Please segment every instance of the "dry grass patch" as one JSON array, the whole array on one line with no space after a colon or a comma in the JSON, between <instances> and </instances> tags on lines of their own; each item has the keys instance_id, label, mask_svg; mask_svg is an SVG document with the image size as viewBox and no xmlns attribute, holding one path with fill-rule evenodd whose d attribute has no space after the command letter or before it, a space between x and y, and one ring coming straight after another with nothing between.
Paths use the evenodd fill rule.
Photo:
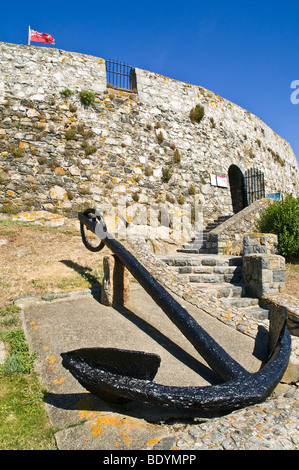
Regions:
<instances>
[{"instance_id":1,"label":"dry grass patch","mask_svg":"<svg viewBox=\"0 0 299 470\"><path fill-rule=\"evenodd\" d=\"M287 263L286 266L286 293L292 296L299 298L299 263Z\"/></svg>"},{"instance_id":2,"label":"dry grass patch","mask_svg":"<svg viewBox=\"0 0 299 470\"><path fill-rule=\"evenodd\" d=\"M25 296L81 290L98 284L102 277L102 259L107 249L105 249L100 253L91 253L83 246L79 229L52 228L26 223L14 223L9 219L1 219L0 224L0 246L1 260L0 283L0 308L4 308L16 298Z\"/></svg>"}]
</instances>

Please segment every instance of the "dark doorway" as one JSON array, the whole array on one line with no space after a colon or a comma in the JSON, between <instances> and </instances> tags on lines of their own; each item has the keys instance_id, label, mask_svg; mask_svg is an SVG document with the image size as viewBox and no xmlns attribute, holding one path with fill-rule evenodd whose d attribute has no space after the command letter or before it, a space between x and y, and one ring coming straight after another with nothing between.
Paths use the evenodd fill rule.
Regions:
<instances>
[{"instance_id":1,"label":"dark doorway","mask_svg":"<svg viewBox=\"0 0 299 470\"><path fill-rule=\"evenodd\" d=\"M228 174L231 194L233 211L235 214L239 212L247 206L246 202L245 193L244 176L241 170L235 165L231 165L228 171Z\"/></svg>"}]
</instances>

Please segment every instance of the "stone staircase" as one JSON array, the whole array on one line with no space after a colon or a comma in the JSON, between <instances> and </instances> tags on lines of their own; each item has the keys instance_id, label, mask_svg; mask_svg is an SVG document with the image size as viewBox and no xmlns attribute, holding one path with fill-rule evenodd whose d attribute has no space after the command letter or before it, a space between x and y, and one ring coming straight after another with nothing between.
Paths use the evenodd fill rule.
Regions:
<instances>
[{"instance_id":1,"label":"stone staircase","mask_svg":"<svg viewBox=\"0 0 299 470\"><path fill-rule=\"evenodd\" d=\"M209 233L220 225L231 217L229 214L225 216L221 216L216 219L208 224L200 236L196 237L191 241L184 245L183 249L179 249L178 252L190 253L194 253L209 254L211 251L211 249L207 248L206 243L208 239Z\"/></svg>"},{"instance_id":2,"label":"stone staircase","mask_svg":"<svg viewBox=\"0 0 299 470\"><path fill-rule=\"evenodd\" d=\"M259 306L259 299L251 297L248 289L243 282L242 275L242 256L233 256L206 254L198 254L185 251L171 255L158 256L159 259L164 262L175 271L182 281L191 283L194 288L206 293L211 296L217 298L226 303L241 309L255 318L260 319L264 319L268 318L268 310L264 309Z\"/></svg>"}]
</instances>

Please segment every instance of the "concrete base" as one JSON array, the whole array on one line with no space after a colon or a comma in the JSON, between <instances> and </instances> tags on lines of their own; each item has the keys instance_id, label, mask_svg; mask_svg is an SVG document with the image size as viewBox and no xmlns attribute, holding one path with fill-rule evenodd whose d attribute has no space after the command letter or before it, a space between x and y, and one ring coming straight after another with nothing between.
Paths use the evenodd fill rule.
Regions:
<instances>
[{"instance_id":1,"label":"concrete base","mask_svg":"<svg viewBox=\"0 0 299 470\"><path fill-rule=\"evenodd\" d=\"M31 349L37 352L36 368L48 390L46 400L48 412L53 426L60 429L56 436L58 449L137 449L146 448L153 439L157 442L168 434L168 427L162 424L174 415L164 410L150 408L134 402L117 406L101 400L86 391L61 364L60 353L83 347L113 347L152 352L161 355L161 365L155 378L156 382L171 385L208 385L218 383L219 379L200 357L193 347L139 285L133 282L131 286L131 301L124 307L105 306L90 295L80 297L40 302L35 305L23 306L24 327ZM184 302L181 302L198 321L204 329L210 333L228 353L249 371L256 371L260 368L265 345L248 337L225 325L199 309ZM22 306L22 300L17 303Z\"/></svg>"}]
</instances>

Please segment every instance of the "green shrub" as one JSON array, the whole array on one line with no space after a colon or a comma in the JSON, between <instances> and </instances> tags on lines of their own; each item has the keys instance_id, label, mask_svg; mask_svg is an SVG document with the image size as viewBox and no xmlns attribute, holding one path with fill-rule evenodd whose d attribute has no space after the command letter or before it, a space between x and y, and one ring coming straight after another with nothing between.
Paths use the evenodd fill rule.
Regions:
<instances>
[{"instance_id":1,"label":"green shrub","mask_svg":"<svg viewBox=\"0 0 299 470\"><path fill-rule=\"evenodd\" d=\"M139 201L139 197L140 197L138 192L134 192L136 193L133 193L132 198L134 202L138 202Z\"/></svg>"},{"instance_id":2,"label":"green shrub","mask_svg":"<svg viewBox=\"0 0 299 470\"><path fill-rule=\"evenodd\" d=\"M267 233L272 233L278 235L278 248L279 254L291 261L299 258L299 197L296 198L291 195L285 197L285 199L281 201L276 201L269 205L261 214L260 218L257 222L257 227L260 232Z\"/></svg>"},{"instance_id":3,"label":"green shrub","mask_svg":"<svg viewBox=\"0 0 299 470\"><path fill-rule=\"evenodd\" d=\"M183 195L180 195L177 199L177 201L179 205L183 205L185 203L185 199Z\"/></svg>"},{"instance_id":4,"label":"green shrub","mask_svg":"<svg viewBox=\"0 0 299 470\"><path fill-rule=\"evenodd\" d=\"M90 145L85 139L80 146L84 149L85 153L86 156L90 155L96 152L97 150L97 146L95 145Z\"/></svg>"},{"instance_id":5,"label":"green shrub","mask_svg":"<svg viewBox=\"0 0 299 470\"><path fill-rule=\"evenodd\" d=\"M157 140L160 145L163 141L164 139L163 133L160 131L157 135Z\"/></svg>"},{"instance_id":6,"label":"green shrub","mask_svg":"<svg viewBox=\"0 0 299 470\"><path fill-rule=\"evenodd\" d=\"M198 104L194 107L196 108L191 109L189 116L192 123L199 122L203 119L205 113L204 108L204 107L199 104Z\"/></svg>"},{"instance_id":7,"label":"green shrub","mask_svg":"<svg viewBox=\"0 0 299 470\"><path fill-rule=\"evenodd\" d=\"M80 97L81 103L86 106L89 106L94 104L96 96L95 93L87 90L83 90L82 92L81 90Z\"/></svg>"},{"instance_id":8,"label":"green shrub","mask_svg":"<svg viewBox=\"0 0 299 470\"><path fill-rule=\"evenodd\" d=\"M8 214L16 214L18 211L17 207L14 204L10 202L9 203L3 204L0 210L0 212Z\"/></svg>"},{"instance_id":9,"label":"green shrub","mask_svg":"<svg viewBox=\"0 0 299 470\"><path fill-rule=\"evenodd\" d=\"M195 195L196 191L195 187L192 185L190 185L188 189L188 194L191 195Z\"/></svg>"},{"instance_id":10,"label":"green shrub","mask_svg":"<svg viewBox=\"0 0 299 470\"><path fill-rule=\"evenodd\" d=\"M8 152L12 154L13 156L22 158L23 157L25 156L23 151L22 148L16 147L12 145L8 145L8 149L7 147Z\"/></svg>"},{"instance_id":11,"label":"green shrub","mask_svg":"<svg viewBox=\"0 0 299 470\"><path fill-rule=\"evenodd\" d=\"M174 152L173 159L174 159L174 163L180 163L181 159L181 156L179 151L178 150L177 148Z\"/></svg>"},{"instance_id":12,"label":"green shrub","mask_svg":"<svg viewBox=\"0 0 299 470\"><path fill-rule=\"evenodd\" d=\"M60 93L62 95L67 98L68 97L74 94L74 92L67 88L63 89Z\"/></svg>"},{"instance_id":13,"label":"green shrub","mask_svg":"<svg viewBox=\"0 0 299 470\"><path fill-rule=\"evenodd\" d=\"M72 126L65 132L65 136L66 140L77 140L78 138L77 133L76 126Z\"/></svg>"},{"instance_id":14,"label":"green shrub","mask_svg":"<svg viewBox=\"0 0 299 470\"><path fill-rule=\"evenodd\" d=\"M171 178L171 174L169 169L167 168L163 168L162 171L162 181L164 182L168 182Z\"/></svg>"}]
</instances>

